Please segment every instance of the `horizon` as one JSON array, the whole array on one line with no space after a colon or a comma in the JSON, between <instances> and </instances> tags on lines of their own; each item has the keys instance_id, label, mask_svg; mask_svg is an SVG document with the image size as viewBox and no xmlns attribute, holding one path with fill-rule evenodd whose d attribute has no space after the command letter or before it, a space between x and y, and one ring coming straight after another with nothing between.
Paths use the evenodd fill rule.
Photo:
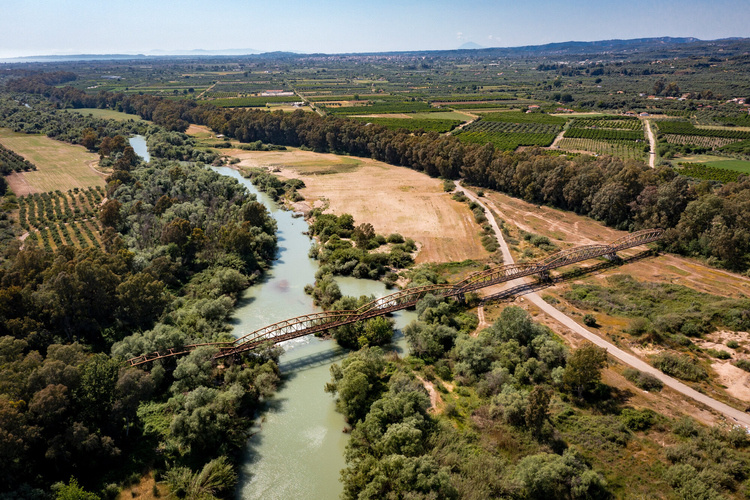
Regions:
<instances>
[{"instance_id":1,"label":"horizon","mask_svg":"<svg viewBox=\"0 0 750 500\"><path fill-rule=\"evenodd\" d=\"M347 3L325 0L312 4L291 0L281 10L266 3L226 0L207 6L194 0L178 3L171 0L154 5L143 0L134 0L127 5L103 5L90 0L58 1L31 0L5 6L5 18L15 21L0 33L0 59L27 57L81 55L148 55L200 50L211 51L254 50L260 53L280 52L339 54L455 50L465 43L475 43L485 48L509 48L557 43L668 37L710 40L750 36L744 18L735 14L747 5L738 0L720 0L716 2L667 0L656 6L641 0L624 5L613 2L593 2L589 0L563 5L544 0L536 0L520 5L503 2L481 1L466 7L442 0L399 3L388 0L376 6L362 2Z\"/></svg>"}]
</instances>

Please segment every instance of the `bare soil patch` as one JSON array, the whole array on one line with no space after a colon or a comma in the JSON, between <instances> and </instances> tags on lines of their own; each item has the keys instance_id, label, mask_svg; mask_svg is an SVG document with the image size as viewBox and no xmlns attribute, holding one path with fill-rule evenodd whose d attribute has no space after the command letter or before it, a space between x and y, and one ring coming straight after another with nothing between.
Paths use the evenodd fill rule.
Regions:
<instances>
[{"instance_id":1,"label":"bare soil patch","mask_svg":"<svg viewBox=\"0 0 750 500\"><path fill-rule=\"evenodd\" d=\"M280 152L252 152L232 150L227 153L241 159L239 166L267 167L276 170L281 177L302 179L307 187L299 191L306 199L307 206L311 206L318 200L325 199L328 206L327 211L338 214L349 213L353 215L357 224L371 223L379 234L399 233L423 244L416 262L439 262L489 258L489 253L482 248L479 234L481 229L475 222L467 205L454 201L443 190L441 181L407 168L388 165L374 160L292 150Z\"/></svg>"}]
</instances>

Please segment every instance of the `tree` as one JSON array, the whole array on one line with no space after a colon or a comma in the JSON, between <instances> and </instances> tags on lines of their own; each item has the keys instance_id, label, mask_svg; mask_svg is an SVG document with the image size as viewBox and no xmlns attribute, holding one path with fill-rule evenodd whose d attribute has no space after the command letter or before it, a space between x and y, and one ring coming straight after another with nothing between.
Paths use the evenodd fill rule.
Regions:
<instances>
[{"instance_id":1,"label":"tree","mask_svg":"<svg viewBox=\"0 0 750 500\"><path fill-rule=\"evenodd\" d=\"M653 90L655 95L659 95L664 90L666 86L666 82L664 80L660 79L659 78L654 84Z\"/></svg>"},{"instance_id":2,"label":"tree","mask_svg":"<svg viewBox=\"0 0 750 500\"><path fill-rule=\"evenodd\" d=\"M55 484L52 489L55 494L55 500L99 500L99 496L91 492L88 492L83 489L75 478L71 477L68 484L60 483Z\"/></svg>"},{"instance_id":3,"label":"tree","mask_svg":"<svg viewBox=\"0 0 750 500\"><path fill-rule=\"evenodd\" d=\"M605 348L601 348L591 344L587 344L574 351L572 355L568 360L563 377L563 383L570 391L574 391L578 393L579 398L583 398L584 393L589 390L599 382L601 378L601 370L607 365L607 352Z\"/></svg>"},{"instance_id":4,"label":"tree","mask_svg":"<svg viewBox=\"0 0 750 500\"><path fill-rule=\"evenodd\" d=\"M551 398L550 392L545 388L541 386L535 386L528 396L525 418L526 425L530 428L535 435L539 434L549 414L549 405Z\"/></svg>"},{"instance_id":5,"label":"tree","mask_svg":"<svg viewBox=\"0 0 750 500\"><path fill-rule=\"evenodd\" d=\"M356 227L352 233L352 237L355 241L358 248L367 248L369 241L375 237L375 231L373 226L369 223L363 223Z\"/></svg>"},{"instance_id":6,"label":"tree","mask_svg":"<svg viewBox=\"0 0 750 500\"><path fill-rule=\"evenodd\" d=\"M99 215L99 218L102 224L107 227L117 228L121 224L122 218L120 212L121 206L122 206L120 202L114 199L110 199L102 205Z\"/></svg>"},{"instance_id":7,"label":"tree","mask_svg":"<svg viewBox=\"0 0 750 500\"><path fill-rule=\"evenodd\" d=\"M394 333L393 329L394 323L392 319L386 318L383 316L379 316L365 322L364 334L358 339L360 347L382 345L390 342Z\"/></svg>"}]
</instances>

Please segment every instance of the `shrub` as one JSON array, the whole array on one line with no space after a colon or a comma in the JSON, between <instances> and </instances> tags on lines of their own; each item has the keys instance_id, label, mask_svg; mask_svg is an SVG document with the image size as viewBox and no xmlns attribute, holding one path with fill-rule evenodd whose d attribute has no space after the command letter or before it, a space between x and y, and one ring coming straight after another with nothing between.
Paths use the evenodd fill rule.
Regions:
<instances>
[{"instance_id":1,"label":"shrub","mask_svg":"<svg viewBox=\"0 0 750 500\"><path fill-rule=\"evenodd\" d=\"M739 368L748 372L750 372L750 361L743 359L739 359L741 360L737 360L734 364Z\"/></svg>"},{"instance_id":2,"label":"shrub","mask_svg":"<svg viewBox=\"0 0 750 500\"><path fill-rule=\"evenodd\" d=\"M652 410L646 409L641 410L629 409L624 409L621 414L620 417L625 426L634 431L639 431L648 429L653 425L655 418L655 414Z\"/></svg>"},{"instance_id":3,"label":"shrub","mask_svg":"<svg viewBox=\"0 0 750 500\"><path fill-rule=\"evenodd\" d=\"M729 352L722 350L711 349L707 349L706 351L710 356L723 360L729 359L731 358L731 354Z\"/></svg>"},{"instance_id":4,"label":"shrub","mask_svg":"<svg viewBox=\"0 0 750 500\"><path fill-rule=\"evenodd\" d=\"M388 243L400 244L405 242L403 241L405 241L403 236L397 233L393 233L389 235L388 235L387 239L386 239Z\"/></svg>"},{"instance_id":5,"label":"shrub","mask_svg":"<svg viewBox=\"0 0 750 500\"><path fill-rule=\"evenodd\" d=\"M685 380L697 382L706 379L708 375L705 369L688 356L681 356L668 353L661 353L651 358L652 365L666 374L672 376Z\"/></svg>"},{"instance_id":6,"label":"shrub","mask_svg":"<svg viewBox=\"0 0 750 500\"><path fill-rule=\"evenodd\" d=\"M596 327L597 325L597 321L594 315L590 314L586 314L583 318L583 323L587 326L592 327Z\"/></svg>"},{"instance_id":7,"label":"shrub","mask_svg":"<svg viewBox=\"0 0 750 500\"><path fill-rule=\"evenodd\" d=\"M739 347L739 343L738 342L734 340L731 340L726 342L726 346L730 348L735 349Z\"/></svg>"},{"instance_id":8,"label":"shrub","mask_svg":"<svg viewBox=\"0 0 750 500\"><path fill-rule=\"evenodd\" d=\"M653 375L633 368L629 368L623 371L623 376L632 383L643 390L650 391L660 391L663 387L663 382Z\"/></svg>"}]
</instances>

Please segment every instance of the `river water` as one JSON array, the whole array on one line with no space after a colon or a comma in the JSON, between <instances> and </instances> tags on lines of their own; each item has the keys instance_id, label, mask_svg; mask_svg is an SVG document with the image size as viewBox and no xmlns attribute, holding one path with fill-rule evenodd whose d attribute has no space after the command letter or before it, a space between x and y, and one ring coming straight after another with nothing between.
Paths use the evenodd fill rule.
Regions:
<instances>
[{"instance_id":1,"label":"river water","mask_svg":"<svg viewBox=\"0 0 750 500\"><path fill-rule=\"evenodd\" d=\"M129 142L130 146L134 149L135 153L143 158L147 164L150 160L150 155L147 148L147 143L145 137L138 135L129 138Z\"/></svg>"},{"instance_id":2,"label":"river water","mask_svg":"<svg viewBox=\"0 0 750 500\"><path fill-rule=\"evenodd\" d=\"M240 476L237 499L288 499L337 499L343 487L339 482L339 472L344 466L343 451L349 435L342 432L345 426L343 417L335 411L334 399L322 389L330 379L329 366L342 360L346 353L333 340L322 340L311 336L281 343L285 351L279 360L284 382L272 399L268 402L254 429L255 434L250 438ZM213 168L218 173L236 178L258 197L278 223L279 248L277 258L263 279L244 293L235 312L234 335L240 336L272 323L318 310L303 290L304 286L313 283L318 264L307 255L311 242L303 232L309 228L303 218L293 218L291 212L280 210L272 200L258 190L237 171L226 167ZM365 295L383 296L391 292L380 282L350 278L336 278L343 294L356 296ZM397 328L402 328L417 316L415 312L402 311L394 316ZM394 338L394 349L403 353L406 347L400 330Z\"/></svg>"}]
</instances>

